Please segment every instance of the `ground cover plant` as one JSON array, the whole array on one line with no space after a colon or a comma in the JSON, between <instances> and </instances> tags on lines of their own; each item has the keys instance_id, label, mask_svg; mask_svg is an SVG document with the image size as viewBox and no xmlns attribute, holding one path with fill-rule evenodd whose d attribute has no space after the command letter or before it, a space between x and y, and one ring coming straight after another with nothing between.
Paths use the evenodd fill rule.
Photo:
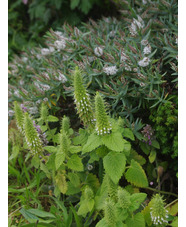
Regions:
<instances>
[{"instance_id":1,"label":"ground cover plant","mask_svg":"<svg viewBox=\"0 0 186 227\"><path fill-rule=\"evenodd\" d=\"M121 19L111 18L104 18L96 22L92 20L78 28L65 24L59 31L51 30L45 36L46 46L33 48L27 51L20 57L16 57L9 65L9 202L9 226L42 226L177 226L178 201L177 196L177 157L178 153L177 142L177 64L178 60L177 51L177 1L137 1L133 4L128 1L116 1L122 13Z\"/></svg>"}]
</instances>

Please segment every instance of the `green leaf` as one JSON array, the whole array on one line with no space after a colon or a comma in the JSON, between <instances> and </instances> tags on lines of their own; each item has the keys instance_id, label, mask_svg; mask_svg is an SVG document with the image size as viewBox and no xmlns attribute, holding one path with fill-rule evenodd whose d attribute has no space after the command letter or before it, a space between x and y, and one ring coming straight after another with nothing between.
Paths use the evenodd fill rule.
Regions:
<instances>
[{"instance_id":1,"label":"green leaf","mask_svg":"<svg viewBox=\"0 0 186 227\"><path fill-rule=\"evenodd\" d=\"M145 227L145 223L144 216L140 213L136 213L138 214L134 215L134 217L127 218L126 222L127 226L128 227L135 227L133 226L141 227Z\"/></svg>"},{"instance_id":2,"label":"green leaf","mask_svg":"<svg viewBox=\"0 0 186 227\"><path fill-rule=\"evenodd\" d=\"M51 115L50 114L47 118L48 121L51 122L58 122L60 120L56 117Z\"/></svg>"},{"instance_id":3,"label":"green leaf","mask_svg":"<svg viewBox=\"0 0 186 227\"><path fill-rule=\"evenodd\" d=\"M80 0L71 0L70 7L73 11L79 4Z\"/></svg>"},{"instance_id":4,"label":"green leaf","mask_svg":"<svg viewBox=\"0 0 186 227\"><path fill-rule=\"evenodd\" d=\"M134 135L131 129L129 128L124 128L122 133L124 137L126 137L134 141L135 140Z\"/></svg>"},{"instance_id":5,"label":"green leaf","mask_svg":"<svg viewBox=\"0 0 186 227\"><path fill-rule=\"evenodd\" d=\"M90 163L92 163L96 161L99 161L100 157L97 155L96 151L92 151L90 154L89 164Z\"/></svg>"},{"instance_id":6,"label":"green leaf","mask_svg":"<svg viewBox=\"0 0 186 227\"><path fill-rule=\"evenodd\" d=\"M57 151L57 147L51 146L45 146L44 149L50 153L56 152Z\"/></svg>"},{"instance_id":7,"label":"green leaf","mask_svg":"<svg viewBox=\"0 0 186 227\"><path fill-rule=\"evenodd\" d=\"M102 140L103 144L109 148L110 149L114 151L115 151L119 152L124 150L125 141L122 136L121 133L116 132L114 133L113 133L102 136Z\"/></svg>"},{"instance_id":8,"label":"green leaf","mask_svg":"<svg viewBox=\"0 0 186 227\"><path fill-rule=\"evenodd\" d=\"M144 170L143 169L139 163L134 160L131 160L131 164L125 175L126 178L128 182L129 182L135 185L135 186L142 187L146 187L148 186L148 182L147 177Z\"/></svg>"},{"instance_id":9,"label":"green leaf","mask_svg":"<svg viewBox=\"0 0 186 227\"><path fill-rule=\"evenodd\" d=\"M157 140L153 140L151 145L155 148L160 149L160 146Z\"/></svg>"},{"instance_id":10,"label":"green leaf","mask_svg":"<svg viewBox=\"0 0 186 227\"><path fill-rule=\"evenodd\" d=\"M71 173L71 171L68 175L68 177L71 183L76 187L78 187L80 184L80 180L79 176L75 173Z\"/></svg>"},{"instance_id":11,"label":"green leaf","mask_svg":"<svg viewBox=\"0 0 186 227\"><path fill-rule=\"evenodd\" d=\"M143 152L147 155L150 153L150 147L145 143L140 141L140 147Z\"/></svg>"},{"instance_id":12,"label":"green leaf","mask_svg":"<svg viewBox=\"0 0 186 227\"><path fill-rule=\"evenodd\" d=\"M85 145L85 143L86 143L88 138L88 134L86 130L80 128L79 131L79 133L80 135L74 138L73 139L73 144L76 145L80 145L78 144Z\"/></svg>"},{"instance_id":13,"label":"green leaf","mask_svg":"<svg viewBox=\"0 0 186 227\"><path fill-rule=\"evenodd\" d=\"M18 145L14 145L12 149L12 153L10 157L9 156L9 160L11 160L17 157L19 153L19 146Z\"/></svg>"},{"instance_id":14,"label":"green leaf","mask_svg":"<svg viewBox=\"0 0 186 227\"><path fill-rule=\"evenodd\" d=\"M88 140L86 144L85 144L83 148L82 153L86 153L91 151L100 146L101 144L102 146L102 142L101 137L95 134L91 134L88 138Z\"/></svg>"},{"instance_id":15,"label":"green leaf","mask_svg":"<svg viewBox=\"0 0 186 227\"><path fill-rule=\"evenodd\" d=\"M64 175L60 173L59 172L55 178L56 184L59 189L61 193L65 194L67 191L67 186L68 188L67 184L66 179Z\"/></svg>"},{"instance_id":16,"label":"green leaf","mask_svg":"<svg viewBox=\"0 0 186 227\"><path fill-rule=\"evenodd\" d=\"M104 218L100 220L96 225L96 227L109 227Z\"/></svg>"},{"instance_id":17,"label":"green leaf","mask_svg":"<svg viewBox=\"0 0 186 227\"><path fill-rule=\"evenodd\" d=\"M130 212L131 210L132 212L138 209L143 202L147 196L147 194L145 193L135 193L133 194L132 194L130 198L131 202Z\"/></svg>"},{"instance_id":18,"label":"green leaf","mask_svg":"<svg viewBox=\"0 0 186 227\"><path fill-rule=\"evenodd\" d=\"M56 170L62 165L65 159L65 153L63 152L58 152L56 153L55 162Z\"/></svg>"},{"instance_id":19,"label":"green leaf","mask_svg":"<svg viewBox=\"0 0 186 227\"><path fill-rule=\"evenodd\" d=\"M93 190L95 194L100 186L99 180L98 180L97 176L91 173L90 172L86 178L85 183L86 184L88 184Z\"/></svg>"},{"instance_id":20,"label":"green leaf","mask_svg":"<svg viewBox=\"0 0 186 227\"><path fill-rule=\"evenodd\" d=\"M81 0L81 3L80 7L81 11L85 14L89 14L88 13L92 7L92 2L90 1L85 0Z\"/></svg>"},{"instance_id":21,"label":"green leaf","mask_svg":"<svg viewBox=\"0 0 186 227\"><path fill-rule=\"evenodd\" d=\"M117 184L123 173L125 169L126 162L126 158L124 154L123 153L111 152L109 154L104 157L103 162L106 173L108 173L108 174L114 183Z\"/></svg>"},{"instance_id":22,"label":"green leaf","mask_svg":"<svg viewBox=\"0 0 186 227\"><path fill-rule=\"evenodd\" d=\"M47 218L45 217L52 218L56 218L53 214L48 212L37 209L30 209L26 211L30 212L32 214L37 216L40 217Z\"/></svg>"},{"instance_id":23,"label":"green leaf","mask_svg":"<svg viewBox=\"0 0 186 227\"><path fill-rule=\"evenodd\" d=\"M82 171L84 170L84 166L83 166L81 158L76 154L74 154L74 156L73 154L69 160L68 160L67 164L68 168L69 168L76 171Z\"/></svg>"},{"instance_id":24,"label":"green leaf","mask_svg":"<svg viewBox=\"0 0 186 227\"><path fill-rule=\"evenodd\" d=\"M72 211L73 212L76 223L76 226L79 227L83 227L83 226L82 222L81 217L78 216L76 211L74 207L72 205L70 208Z\"/></svg>"},{"instance_id":25,"label":"green leaf","mask_svg":"<svg viewBox=\"0 0 186 227\"><path fill-rule=\"evenodd\" d=\"M22 209L21 207L20 212L24 217L25 219L31 223L33 223L37 221L38 219L39 221L39 218L28 211L23 208Z\"/></svg>"},{"instance_id":26,"label":"green leaf","mask_svg":"<svg viewBox=\"0 0 186 227\"><path fill-rule=\"evenodd\" d=\"M134 159L136 161L141 165L145 164L146 163L146 159L142 156L137 153L137 152L132 149L130 153L129 161L130 160Z\"/></svg>"},{"instance_id":27,"label":"green leaf","mask_svg":"<svg viewBox=\"0 0 186 227\"><path fill-rule=\"evenodd\" d=\"M66 194L67 195L73 195L79 193L81 191L79 187L75 186L70 182L67 182L68 188Z\"/></svg>"},{"instance_id":28,"label":"green leaf","mask_svg":"<svg viewBox=\"0 0 186 227\"><path fill-rule=\"evenodd\" d=\"M40 163L40 168L46 175L50 180L51 176L51 175L46 165L41 162Z\"/></svg>"},{"instance_id":29,"label":"green leaf","mask_svg":"<svg viewBox=\"0 0 186 227\"><path fill-rule=\"evenodd\" d=\"M40 164L40 158L36 155L32 158L31 163L31 165L35 167L36 168L38 168Z\"/></svg>"},{"instance_id":30,"label":"green leaf","mask_svg":"<svg viewBox=\"0 0 186 227\"><path fill-rule=\"evenodd\" d=\"M71 146L69 150L72 154L75 153L77 153L81 151L82 149L82 147L80 146Z\"/></svg>"},{"instance_id":31,"label":"green leaf","mask_svg":"<svg viewBox=\"0 0 186 227\"><path fill-rule=\"evenodd\" d=\"M156 157L156 152L157 151L153 150L150 152L149 159L150 163L153 163L155 161Z\"/></svg>"}]
</instances>

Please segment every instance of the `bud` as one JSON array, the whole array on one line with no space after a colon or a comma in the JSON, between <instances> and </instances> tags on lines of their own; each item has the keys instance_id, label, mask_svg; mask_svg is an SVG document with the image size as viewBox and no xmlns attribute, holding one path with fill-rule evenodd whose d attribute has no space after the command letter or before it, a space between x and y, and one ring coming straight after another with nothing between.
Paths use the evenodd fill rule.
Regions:
<instances>
[{"instance_id":1,"label":"bud","mask_svg":"<svg viewBox=\"0 0 186 227\"><path fill-rule=\"evenodd\" d=\"M24 120L24 125L23 123L24 128L24 132L27 144L33 154L36 154L41 152L42 150L42 143L39 137L39 135L35 127L34 128L33 120L29 117L28 113L25 113Z\"/></svg>"},{"instance_id":2,"label":"bud","mask_svg":"<svg viewBox=\"0 0 186 227\"><path fill-rule=\"evenodd\" d=\"M160 224L161 225L165 223L168 223L167 219L168 217L168 212L165 208L165 203L161 196L159 194L155 194L157 195L153 196L152 200L150 202L150 207L151 211L150 213L153 224L158 225Z\"/></svg>"},{"instance_id":3,"label":"bud","mask_svg":"<svg viewBox=\"0 0 186 227\"><path fill-rule=\"evenodd\" d=\"M65 132L68 136L70 127L70 122L69 118L64 115L64 117L62 119L61 124L61 128L62 132Z\"/></svg>"},{"instance_id":4,"label":"bud","mask_svg":"<svg viewBox=\"0 0 186 227\"><path fill-rule=\"evenodd\" d=\"M131 204L130 197L129 191L128 193L125 189L119 188L118 191L117 195L118 197L118 201L120 205L123 209L128 209Z\"/></svg>"},{"instance_id":5,"label":"bud","mask_svg":"<svg viewBox=\"0 0 186 227\"><path fill-rule=\"evenodd\" d=\"M14 105L14 109L16 121L17 126L20 132L23 132L23 127L24 115L22 109L17 103L15 100Z\"/></svg>"},{"instance_id":6,"label":"bud","mask_svg":"<svg viewBox=\"0 0 186 227\"><path fill-rule=\"evenodd\" d=\"M95 97L95 106L96 122L96 130L98 135L104 135L110 133L111 129L112 129L111 126L110 121L109 123L109 118L106 112L103 98L102 98L98 92L97 93Z\"/></svg>"},{"instance_id":7,"label":"bud","mask_svg":"<svg viewBox=\"0 0 186 227\"><path fill-rule=\"evenodd\" d=\"M89 126L90 128L94 128L94 123L93 118L94 120L92 108L90 103L90 99L88 94L83 83L82 74L81 76L81 71L80 71L77 66L74 72L74 97L77 110L78 113L80 118L83 122L85 126Z\"/></svg>"}]
</instances>

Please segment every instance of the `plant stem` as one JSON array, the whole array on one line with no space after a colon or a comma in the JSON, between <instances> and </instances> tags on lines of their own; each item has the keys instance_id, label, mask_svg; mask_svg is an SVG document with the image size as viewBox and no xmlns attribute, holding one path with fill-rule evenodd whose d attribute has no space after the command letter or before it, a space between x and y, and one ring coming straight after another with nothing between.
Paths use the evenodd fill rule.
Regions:
<instances>
[{"instance_id":1,"label":"plant stem","mask_svg":"<svg viewBox=\"0 0 186 227\"><path fill-rule=\"evenodd\" d=\"M170 192L167 192L156 189L148 187L141 187L145 189L146 189L160 193L165 194L171 195L177 197L178 197L178 195L174 193Z\"/></svg>"}]
</instances>

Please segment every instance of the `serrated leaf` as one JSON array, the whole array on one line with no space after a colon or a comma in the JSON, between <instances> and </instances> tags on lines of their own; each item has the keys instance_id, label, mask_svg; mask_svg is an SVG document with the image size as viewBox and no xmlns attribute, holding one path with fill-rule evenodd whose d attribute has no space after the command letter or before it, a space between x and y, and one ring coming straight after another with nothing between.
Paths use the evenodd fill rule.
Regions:
<instances>
[{"instance_id":1,"label":"serrated leaf","mask_svg":"<svg viewBox=\"0 0 186 227\"><path fill-rule=\"evenodd\" d=\"M79 129L79 136L73 138L73 144L76 145L80 145L78 144L85 145L88 139L88 135L87 131L83 129Z\"/></svg>"},{"instance_id":2,"label":"serrated leaf","mask_svg":"<svg viewBox=\"0 0 186 227\"><path fill-rule=\"evenodd\" d=\"M134 215L134 217L127 218L126 222L127 226L128 227L135 227L133 226L141 227L145 227L145 223L144 216L140 213L136 213L138 214Z\"/></svg>"},{"instance_id":3,"label":"serrated leaf","mask_svg":"<svg viewBox=\"0 0 186 227\"><path fill-rule=\"evenodd\" d=\"M56 170L62 165L65 159L65 153L63 152L58 152L56 153L55 162Z\"/></svg>"},{"instance_id":4,"label":"serrated leaf","mask_svg":"<svg viewBox=\"0 0 186 227\"><path fill-rule=\"evenodd\" d=\"M142 187L146 187L148 186L148 182L147 177L144 170L143 169L139 163L134 160L131 160L131 164L125 175L126 178L128 182L129 182L135 185L135 186Z\"/></svg>"},{"instance_id":5,"label":"serrated leaf","mask_svg":"<svg viewBox=\"0 0 186 227\"><path fill-rule=\"evenodd\" d=\"M57 148L53 146L45 146L44 149L50 153L56 152Z\"/></svg>"},{"instance_id":6,"label":"serrated leaf","mask_svg":"<svg viewBox=\"0 0 186 227\"><path fill-rule=\"evenodd\" d=\"M102 141L105 146L114 151L115 151L119 152L124 150L125 141L122 136L121 133L115 132L117 133L113 133L102 136Z\"/></svg>"},{"instance_id":7,"label":"serrated leaf","mask_svg":"<svg viewBox=\"0 0 186 227\"><path fill-rule=\"evenodd\" d=\"M48 121L51 122L58 122L60 120L56 117L51 115L50 114L47 118Z\"/></svg>"},{"instance_id":8,"label":"serrated leaf","mask_svg":"<svg viewBox=\"0 0 186 227\"><path fill-rule=\"evenodd\" d=\"M36 168L38 168L40 164L40 158L38 156L34 156L31 161L31 165L32 165Z\"/></svg>"},{"instance_id":9,"label":"serrated leaf","mask_svg":"<svg viewBox=\"0 0 186 227\"><path fill-rule=\"evenodd\" d=\"M68 168L69 168L76 171L83 171L84 169L84 168L81 158L76 154L75 154L71 156L67 163Z\"/></svg>"},{"instance_id":10,"label":"serrated leaf","mask_svg":"<svg viewBox=\"0 0 186 227\"><path fill-rule=\"evenodd\" d=\"M150 163L153 163L155 161L156 157L156 152L157 151L153 150L150 152L149 159Z\"/></svg>"},{"instance_id":11,"label":"serrated leaf","mask_svg":"<svg viewBox=\"0 0 186 227\"><path fill-rule=\"evenodd\" d=\"M144 201L147 196L147 194L145 193L136 193L132 194L130 198L131 202L130 212L131 211L133 211L137 210Z\"/></svg>"},{"instance_id":12,"label":"serrated leaf","mask_svg":"<svg viewBox=\"0 0 186 227\"><path fill-rule=\"evenodd\" d=\"M80 206L78 210L78 215L80 215L84 216L93 209L94 205L94 200L92 199L88 201L86 200L82 201Z\"/></svg>"},{"instance_id":13,"label":"serrated leaf","mask_svg":"<svg viewBox=\"0 0 186 227\"><path fill-rule=\"evenodd\" d=\"M68 176L71 183L76 187L78 187L80 184L80 180L79 176L75 173L69 173Z\"/></svg>"},{"instance_id":14,"label":"serrated leaf","mask_svg":"<svg viewBox=\"0 0 186 227\"><path fill-rule=\"evenodd\" d=\"M177 199L173 202L172 202L166 206L166 210L168 210L168 213L173 216L177 215L178 211L178 200Z\"/></svg>"},{"instance_id":15,"label":"serrated leaf","mask_svg":"<svg viewBox=\"0 0 186 227\"><path fill-rule=\"evenodd\" d=\"M139 163L141 165L145 164L146 163L146 159L142 156L137 153L137 152L132 149L130 153L130 158L129 156L130 160L133 159Z\"/></svg>"},{"instance_id":16,"label":"serrated leaf","mask_svg":"<svg viewBox=\"0 0 186 227\"><path fill-rule=\"evenodd\" d=\"M104 218L100 220L96 225L96 227L109 227Z\"/></svg>"},{"instance_id":17,"label":"serrated leaf","mask_svg":"<svg viewBox=\"0 0 186 227\"><path fill-rule=\"evenodd\" d=\"M46 165L41 162L40 163L40 168L46 175L50 180L51 176L51 175Z\"/></svg>"},{"instance_id":18,"label":"serrated leaf","mask_svg":"<svg viewBox=\"0 0 186 227\"><path fill-rule=\"evenodd\" d=\"M123 131L123 133L122 133L124 137L128 138L134 141L135 140L134 135L131 129L129 128L124 128Z\"/></svg>"},{"instance_id":19,"label":"serrated leaf","mask_svg":"<svg viewBox=\"0 0 186 227\"><path fill-rule=\"evenodd\" d=\"M79 187L74 186L71 182L67 182L68 187L66 188L68 188L66 194L67 195L73 195L79 193L81 191Z\"/></svg>"},{"instance_id":20,"label":"serrated leaf","mask_svg":"<svg viewBox=\"0 0 186 227\"><path fill-rule=\"evenodd\" d=\"M77 153L81 151L82 149L82 147L80 146L71 146L69 150L72 154L75 153Z\"/></svg>"},{"instance_id":21,"label":"serrated leaf","mask_svg":"<svg viewBox=\"0 0 186 227\"><path fill-rule=\"evenodd\" d=\"M96 161L99 161L100 157L97 155L96 151L94 151L90 153L90 156L89 163L92 163Z\"/></svg>"},{"instance_id":22,"label":"serrated leaf","mask_svg":"<svg viewBox=\"0 0 186 227\"><path fill-rule=\"evenodd\" d=\"M106 173L107 173L115 184L117 184L123 173L125 169L126 162L126 158L124 154L123 153L111 152L109 154L104 157L103 162Z\"/></svg>"},{"instance_id":23,"label":"serrated leaf","mask_svg":"<svg viewBox=\"0 0 186 227\"><path fill-rule=\"evenodd\" d=\"M66 193L68 188L67 187L66 177L62 174L60 173L59 172L55 178L56 184L59 189L61 193L65 194Z\"/></svg>"},{"instance_id":24,"label":"serrated leaf","mask_svg":"<svg viewBox=\"0 0 186 227\"><path fill-rule=\"evenodd\" d=\"M91 134L88 138L88 140L86 144L84 146L82 150L82 153L86 153L91 151L100 146L101 144L102 146L102 142L101 137L95 134Z\"/></svg>"},{"instance_id":25,"label":"serrated leaf","mask_svg":"<svg viewBox=\"0 0 186 227\"><path fill-rule=\"evenodd\" d=\"M85 183L86 184L88 184L93 190L95 194L100 186L99 180L98 180L97 176L91 173L90 172L86 178Z\"/></svg>"},{"instance_id":26,"label":"serrated leaf","mask_svg":"<svg viewBox=\"0 0 186 227\"><path fill-rule=\"evenodd\" d=\"M146 222L148 226L152 226L152 221L150 213L152 211L150 210L151 206L148 204L141 212L143 215L145 219L145 223Z\"/></svg>"}]
</instances>

